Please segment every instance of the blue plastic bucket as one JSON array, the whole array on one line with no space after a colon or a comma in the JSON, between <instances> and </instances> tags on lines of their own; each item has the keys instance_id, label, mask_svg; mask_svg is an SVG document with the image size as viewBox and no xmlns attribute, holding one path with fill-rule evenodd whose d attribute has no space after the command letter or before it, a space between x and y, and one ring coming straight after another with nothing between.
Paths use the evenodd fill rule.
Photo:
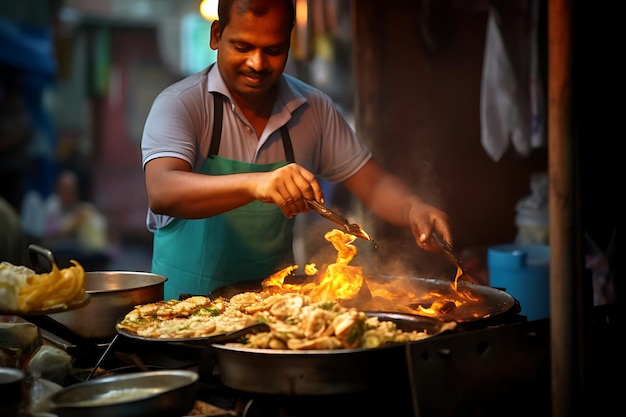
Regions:
<instances>
[{"instance_id":1,"label":"blue plastic bucket","mask_svg":"<svg viewBox=\"0 0 626 417\"><path fill-rule=\"evenodd\" d=\"M521 308L520 314L527 316L528 321L543 319L550 317L549 288L549 274L550 252L548 245L536 244L503 244L488 248L487 258L490 286L502 289L518 300Z\"/></svg>"}]
</instances>

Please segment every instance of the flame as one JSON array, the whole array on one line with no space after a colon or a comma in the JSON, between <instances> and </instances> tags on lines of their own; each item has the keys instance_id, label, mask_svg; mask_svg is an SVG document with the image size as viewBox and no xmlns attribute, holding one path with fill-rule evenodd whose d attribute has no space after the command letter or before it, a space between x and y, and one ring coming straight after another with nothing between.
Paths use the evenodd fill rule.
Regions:
<instances>
[{"instance_id":1,"label":"flame","mask_svg":"<svg viewBox=\"0 0 626 417\"><path fill-rule=\"evenodd\" d=\"M454 284L454 288L453 286L454 291L457 291L458 285L458 280L463 274L463 270L459 267L457 265L456 277L455 275Z\"/></svg>"},{"instance_id":2,"label":"flame","mask_svg":"<svg viewBox=\"0 0 626 417\"><path fill-rule=\"evenodd\" d=\"M261 286L266 290L273 291L282 290L292 292L306 293L315 301L350 300L356 297L361 291L365 284L362 267L349 265L357 252L357 248L352 243L356 240L355 236L343 232L337 229L333 229L325 234L325 239L333 245L337 251L335 263L328 265L325 272L320 275L316 283L296 284L284 283L285 278L298 268L298 265L289 266L275 273L264 280ZM307 264L305 268L306 275L313 275L319 272L314 264Z\"/></svg>"},{"instance_id":3,"label":"flame","mask_svg":"<svg viewBox=\"0 0 626 417\"><path fill-rule=\"evenodd\" d=\"M447 313L469 302L479 301L478 295L457 283L464 272L458 267L454 281L450 283L450 291L445 291L445 287L439 290L425 290L416 285L412 280L399 278L380 282L365 279L362 267L349 265L358 251L353 243L357 237L334 228L325 234L325 239L331 243L338 252L334 263L328 265L320 272L315 264L307 264L304 269L305 275L314 279L301 283L286 283L285 279L290 276L298 269L297 265L288 266L263 280L262 289L272 292L292 292L309 295L315 302L326 301L337 301L369 311L392 311L436 317Z\"/></svg>"}]
</instances>

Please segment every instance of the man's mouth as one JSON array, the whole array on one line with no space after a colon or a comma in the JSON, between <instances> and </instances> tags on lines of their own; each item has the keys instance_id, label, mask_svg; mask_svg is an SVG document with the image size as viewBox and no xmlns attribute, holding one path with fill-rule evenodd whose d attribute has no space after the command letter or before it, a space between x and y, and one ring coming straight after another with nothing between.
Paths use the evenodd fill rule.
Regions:
<instances>
[{"instance_id":1,"label":"man's mouth","mask_svg":"<svg viewBox=\"0 0 626 417\"><path fill-rule=\"evenodd\" d=\"M245 72L241 74L252 84L257 85L263 82L266 77L266 74L262 73L254 72Z\"/></svg>"}]
</instances>

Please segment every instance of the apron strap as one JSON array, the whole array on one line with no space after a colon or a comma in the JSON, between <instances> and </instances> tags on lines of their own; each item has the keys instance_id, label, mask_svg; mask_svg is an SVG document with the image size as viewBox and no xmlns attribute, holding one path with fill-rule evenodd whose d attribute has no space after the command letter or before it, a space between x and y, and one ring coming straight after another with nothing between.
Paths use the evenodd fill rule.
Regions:
<instances>
[{"instance_id":1,"label":"apron strap","mask_svg":"<svg viewBox=\"0 0 626 417\"><path fill-rule=\"evenodd\" d=\"M218 154L221 140L222 125L223 115L223 96L217 93L213 93L214 103L214 121L212 133L211 143L208 155L209 157L213 157Z\"/></svg>"},{"instance_id":2,"label":"apron strap","mask_svg":"<svg viewBox=\"0 0 626 417\"><path fill-rule=\"evenodd\" d=\"M214 100L214 123L212 132L211 143L209 150L208 156L211 157L218 155L221 139L223 112L223 104L224 100L221 94L217 93L212 93ZM285 124L280 129L280 130L283 143L286 161L294 164L295 160L292 143L290 137L289 132Z\"/></svg>"},{"instance_id":3,"label":"apron strap","mask_svg":"<svg viewBox=\"0 0 626 417\"><path fill-rule=\"evenodd\" d=\"M294 163L295 159L292 144L290 137L289 132L286 126L287 125L283 125L280 130L284 148L286 160L290 163Z\"/></svg>"}]
</instances>

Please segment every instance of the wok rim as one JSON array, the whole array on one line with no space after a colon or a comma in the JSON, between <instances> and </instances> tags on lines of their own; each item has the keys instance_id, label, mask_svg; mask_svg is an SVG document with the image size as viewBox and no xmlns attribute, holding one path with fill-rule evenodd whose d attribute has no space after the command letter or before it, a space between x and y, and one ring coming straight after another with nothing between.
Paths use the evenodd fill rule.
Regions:
<instances>
[{"instance_id":1,"label":"wok rim","mask_svg":"<svg viewBox=\"0 0 626 417\"><path fill-rule=\"evenodd\" d=\"M85 290L86 293L91 295L113 293L123 292L151 288L161 285L168 281L167 277L163 275L147 272L119 271L90 271L85 273L85 279L88 280L89 278L100 277L106 278L109 277L128 277L137 279L142 278L146 278L147 283L145 282L138 282L131 285L118 288L106 289L93 289Z\"/></svg>"},{"instance_id":2,"label":"wok rim","mask_svg":"<svg viewBox=\"0 0 626 417\"><path fill-rule=\"evenodd\" d=\"M458 281L458 285L462 287L466 287L474 290L493 299L491 303L492 308L485 315L479 316L466 315L462 316L458 316L454 314L442 314L435 316L425 314L413 313L404 313L414 316L433 319L437 319L443 321L454 321L460 324L478 323L487 320L513 312L517 313L519 308L517 300L510 294L503 290L485 285L471 283L466 281ZM230 293L235 293L248 291L257 292L262 291L261 285L263 280L253 279L229 284L213 289L209 294L210 299L215 299L219 297L228 298ZM383 275L371 276L366 277L365 281L371 280L374 282L380 282L380 280L407 279L422 282L429 285L450 287L448 286L454 282L433 278L428 278L412 275L402 276L381 274ZM300 275L290 277L297 280L302 279L307 277Z\"/></svg>"}]
</instances>

